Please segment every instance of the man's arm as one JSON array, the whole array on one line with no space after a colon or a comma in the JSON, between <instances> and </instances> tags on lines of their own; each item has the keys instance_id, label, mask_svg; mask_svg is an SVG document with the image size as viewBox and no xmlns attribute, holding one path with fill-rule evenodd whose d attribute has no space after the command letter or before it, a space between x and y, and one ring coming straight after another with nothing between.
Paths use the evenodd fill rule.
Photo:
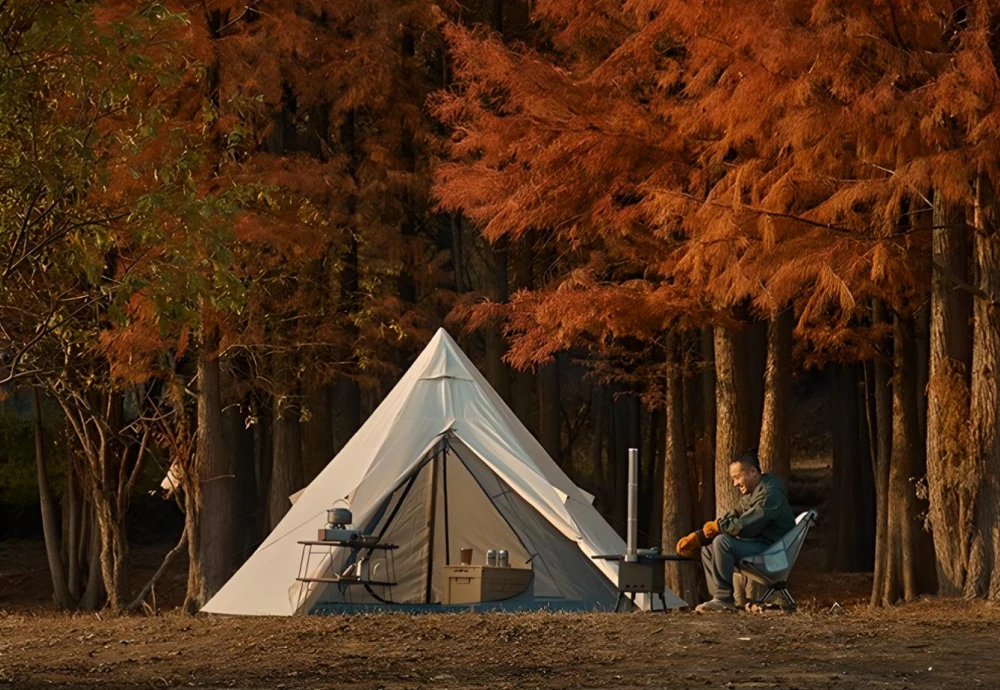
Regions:
<instances>
[{"instance_id":1,"label":"man's arm","mask_svg":"<svg viewBox=\"0 0 1000 690\"><path fill-rule=\"evenodd\" d=\"M781 492L764 491L753 501L747 510L741 514L733 510L718 520L718 525L721 532L743 538L753 538L762 532L770 523L774 522L780 513L783 504Z\"/></svg>"}]
</instances>

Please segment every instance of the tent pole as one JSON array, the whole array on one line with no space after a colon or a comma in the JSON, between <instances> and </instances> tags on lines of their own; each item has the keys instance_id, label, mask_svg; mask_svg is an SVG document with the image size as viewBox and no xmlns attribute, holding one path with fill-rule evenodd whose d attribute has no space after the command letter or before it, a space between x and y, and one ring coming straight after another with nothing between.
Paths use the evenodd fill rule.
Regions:
<instances>
[{"instance_id":1,"label":"tent pole","mask_svg":"<svg viewBox=\"0 0 1000 690\"><path fill-rule=\"evenodd\" d=\"M437 485L438 451L434 455L431 461L431 474L428 495L427 509L428 553L425 587L425 604L430 604L433 596L432 587L435 527L435 520L437 492Z\"/></svg>"},{"instance_id":2,"label":"tent pole","mask_svg":"<svg viewBox=\"0 0 1000 690\"><path fill-rule=\"evenodd\" d=\"M445 558L445 565L450 567L450 548L449 525L448 479L447 469L448 463L448 446L447 439L445 439L443 451L442 468L442 478L443 496L444 504L443 508L444 534Z\"/></svg>"}]
</instances>

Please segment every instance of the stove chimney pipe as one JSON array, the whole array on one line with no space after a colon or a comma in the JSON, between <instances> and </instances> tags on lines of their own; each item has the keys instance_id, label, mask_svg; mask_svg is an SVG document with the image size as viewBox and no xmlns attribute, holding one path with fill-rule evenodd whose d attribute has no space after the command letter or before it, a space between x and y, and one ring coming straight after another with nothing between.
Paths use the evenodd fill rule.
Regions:
<instances>
[{"instance_id":1,"label":"stove chimney pipe","mask_svg":"<svg viewBox=\"0 0 1000 690\"><path fill-rule=\"evenodd\" d=\"M638 448L628 448L629 471L627 539L626 562L637 562L637 537L638 525L637 516L638 508L637 504L638 494Z\"/></svg>"}]
</instances>

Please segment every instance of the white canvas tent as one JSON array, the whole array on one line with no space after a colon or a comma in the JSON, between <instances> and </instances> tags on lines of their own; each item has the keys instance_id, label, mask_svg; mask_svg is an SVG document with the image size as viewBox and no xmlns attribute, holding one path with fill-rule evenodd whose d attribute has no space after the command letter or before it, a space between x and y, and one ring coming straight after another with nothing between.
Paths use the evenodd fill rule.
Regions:
<instances>
[{"instance_id":1,"label":"white canvas tent","mask_svg":"<svg viewBox=\"0 0 1000 690\"><path fill-rule=\"evenodd\" d=\"M424 605L441 602L444 563L458 564L461 547L473 547L479 565L487 548L508 549L512 566L531 564L532 584L522 595L481 608L525 609L546 607L562 609L613 608L616 599L617 563L591 559L591 555L624 553L625 544L592 506L593 497L576 486L545 452L442 328L366 423L309 486L294 497L290 511L247 562L201 610L212 613L251 615L286 615L381 603ZM304 548L298 542L312 540L325 523L326 512L339 498L348 500L357 526L401 547L394 554L394 588L382 591L297 581ZM335 549L311 568L310 577L319 572L340 573L354 558L348 548ZM680 607L686 604L668 590L666 607ZM437 506L428 519L427 505Z\"/></svg>"}]
</instances>

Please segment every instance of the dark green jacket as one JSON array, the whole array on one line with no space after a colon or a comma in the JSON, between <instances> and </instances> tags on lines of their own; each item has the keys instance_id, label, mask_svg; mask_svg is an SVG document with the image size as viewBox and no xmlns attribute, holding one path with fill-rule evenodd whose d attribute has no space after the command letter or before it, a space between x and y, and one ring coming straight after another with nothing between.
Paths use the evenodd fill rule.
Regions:
<instances>
[{"instance_id":1,"label":"dark green jacket","mask_svg":"<svg viewBox=\"0 0 1000 690\"><path fill-rule=\"evenodd\" d=\"M752 493L740 497L739 501L733 510L717 520L720 532L742 539L760 541L770 544L778 540L794 526L795 518L787 498L784 485L780 477L765 473L760 483Z\"/></svg>"}]
</instances>

